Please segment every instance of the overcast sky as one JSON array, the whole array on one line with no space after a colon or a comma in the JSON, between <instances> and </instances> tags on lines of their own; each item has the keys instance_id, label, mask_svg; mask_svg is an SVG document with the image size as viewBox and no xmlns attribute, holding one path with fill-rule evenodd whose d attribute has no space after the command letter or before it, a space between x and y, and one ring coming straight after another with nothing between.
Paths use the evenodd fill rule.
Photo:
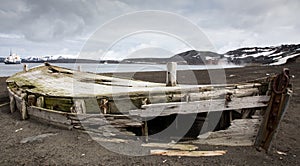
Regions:
<instances>
[{"instance_id":1,"label":"overcast sky","mask_svg":"<svg viewBox=\"0 0 300 166\"><path fill-rule=\"evenodd\" d=\"M197 25L214 47L213 51L223 53L232 49L249 46L264 46L296 43L300 43L300 0L179 0L121 0L51 0L0 0L0 56L8 56L10 48L22 57L33 56L58 55L78 55L88 40L105 24L109 24L113 19L129 13L146 10L151 10L162 11L172 13L188 20L193 24ZM170 32L158 34L148 32L144 33L132 34L117 42L115 41L114 46L108 52L105 59L110 59L119 58L123 55L129 54L134 55L145 49L144 54L147 54L149 48L153 48L150 54L162 52L177 53L191 48ZM113 43L106 43L104 39L102 42L97 44L99 50L99 54L103 53L104 47ZM153 23L163 26L169 23L160 19ZM114 27L111 31L120 31L125 23L123 22L119 28ZM193 38L193 32L186 32L186 38ZM179 22L177 26L184 30L184 24ZM176 31L176 28L171 28L172 30ZM136 26L140 23L136 21Z\"/></svg>"}]
</instances>

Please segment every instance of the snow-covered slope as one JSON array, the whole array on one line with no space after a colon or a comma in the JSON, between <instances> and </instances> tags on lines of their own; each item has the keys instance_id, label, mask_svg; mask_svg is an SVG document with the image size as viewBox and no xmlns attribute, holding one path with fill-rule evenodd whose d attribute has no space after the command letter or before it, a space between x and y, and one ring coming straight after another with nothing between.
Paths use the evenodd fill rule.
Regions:
<instances>
[{"instance_id":1,"label":"snow-covered slope","mask_svg":"<svg viewBox=\"0 0 300 166\"><path fill-rule=\"evenodd\" d=\"M255 63L271 65L279 65L287 63L290 60L292 60L300 56L300 44L295 44L291 45L283 45L275 47L260 47L246 48L242 48L235 50L229 51L223 56L227 57L228 61L238 64L251 63Z\"/></svg>"}]
</instances>

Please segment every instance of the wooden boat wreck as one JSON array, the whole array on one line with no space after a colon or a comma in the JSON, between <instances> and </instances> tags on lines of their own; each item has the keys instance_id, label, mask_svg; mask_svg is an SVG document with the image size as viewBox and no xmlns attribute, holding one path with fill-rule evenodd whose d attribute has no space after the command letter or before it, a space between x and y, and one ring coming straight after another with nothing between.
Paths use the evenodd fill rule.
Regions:
<instances>
[{"instance_id":1,"label":"wooden boat wreck","mask_svg":"<svg viewBox=\"0 0 300 166\"><path fill-rule=\"evenodd\" d=\"M9 92L11 112L20 111L22 119L33 118L53 124L66 127L84 130L104 135L106 137L118 137L131 139L136 136L140 136L146 141L161 139L160 137L178 138L194 138L199 144L228 145L253 145L268 150L278 127L280 121L286 109L291 93L291 88L288 69L284 69L282 73L271 77L259 79L248 83L219 85L176 85L176 81L170 74L174 75L174 71L168 72L168 84L157 83L119 78L72 70L46 64L43 66L39 66L16 74L7 79L7 87ZM158 134L167 129L162 136ZM208 134L203 140L201 137Z\"/></svg>"}]
</instances>

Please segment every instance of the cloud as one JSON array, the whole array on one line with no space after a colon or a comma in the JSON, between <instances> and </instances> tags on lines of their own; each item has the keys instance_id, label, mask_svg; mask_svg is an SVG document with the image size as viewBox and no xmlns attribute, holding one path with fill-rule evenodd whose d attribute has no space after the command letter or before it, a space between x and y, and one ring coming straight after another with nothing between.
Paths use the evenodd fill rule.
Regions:
<instances>
[{"instance_id":1,"label":"cloud","mask_svg":"<svg viewBox=\"0 0 300 166\"><path fill-rule=\"evenodd\" d=\"M79 56L80 58L99 59L114 59L121 60L127 58L139 58L146 57L163 58L170 57L179 52L188 50L193 49L180 40L172 36L165 34L154 32L144 32L130 35L125 37L118 40L106 50L101 49L104 47L99 47L98 42L94 42L97 44L92 44L90 49L86 49L86 51L82 51Z\"/></svg>"},{"instance_id":2,"label":"cloud","mask_svg":"<svg viewBox=\"0 0 300 166\"><path fill-rule=\"evenodd\" d=\"M116 17L129 12L144 10L160 10L175 13L187 18L200 27L219 52L225 52L229 49L246 46L275 45L286 43L300 43L300 28L299 11L300 1L296 0L268 0L264 1L258 0L247 0L243 1L237 0L201 0L203 1L194 0L184 1L180 0L158 1L146 0L142 1L136 0L58 0L45 1L35 0L1 0L0 11L0 54L6 55L10 47L20 51L21 56L49 54L72 54L76 55L84 45L86 39L90 36L103 24ZM111 34L120 33L125 31L122 26L107 32L99 44L100 49L105 50L105 47ZM173 45L172 51L179 46L172 42L166 46L161 43L159 47L166 47L165 50L170 50L167 46ZM185 25L178 24L172 28L177 31L185 30ZM149 21L148 18L136 20L135 24L139 25L140 23ZM128 49L136 47L136 42L131 45L127 45L122 49ZM186 33L187 38L192 38L194 32ZM166 23L160 22L161 27L165 26L170 28ZM150 41L145 40L143 44L149 44ZM178 50L184 50L187 48L178 48ZM119 50L114 50L115 56ZM68 48L67 53L64 49Z\"/></svg>"}]
</instances>

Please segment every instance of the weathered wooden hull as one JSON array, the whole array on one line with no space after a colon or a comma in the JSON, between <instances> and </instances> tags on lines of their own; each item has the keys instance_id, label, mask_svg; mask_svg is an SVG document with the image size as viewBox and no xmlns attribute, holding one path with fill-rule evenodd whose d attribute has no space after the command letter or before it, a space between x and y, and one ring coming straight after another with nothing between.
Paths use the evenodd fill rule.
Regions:
<instances>
[{"instance_id":1,"label":"weathered wooden hull","mask_svg":"<svg viewBox=\"0 0 300 166\"><path fill-rule=\"evenodd\" d=\"M186 130L187 134L182 136L187 136L192 135L194 138L201 134L216 130L225 129L232 125L237 124L233 119L242 119L243 124L253 123L246 118L252 119L254 114L259 118L263 117L259 115L269 109L270 101L270 94L266 92L273 92L269 85L273 80L269 78L252 83L223 85L180 85L169 87L162 84L116 78L101 76L89 73L80 72L53 66L44 66L14 75L7 80L11 111L20 110L23 119L34 118L53 124L70 128L81 129L109 136L114 136L129 137L137 135L142 136L148 141L148 137L156 132L162 130L169 125L170 121L176 120L176 125L170 130L178 131L183 129L179 126L184 126L186 122L191 120L191 129ZM254 144L253 138L256 138L257 131L247 136L252 138L251 145ZM208 129L214 123L213 130L203 129L205 125ZM219 118L215 120L211 116L217 113ZM235 145L244 145L246 141L240 141L240 144L236 143ZM178 126L176 116L181 117ZM206 140L206 143L212 142L216 144L216 141ZM286 108L285 104L281 104L281 108ZM257 129L260 125L254 125ZM95 89L90 92L90 88ZM166 124L157 124L162 122ZM223 141L222 145L226 145Z\"/></svg>"}]
</instances>

